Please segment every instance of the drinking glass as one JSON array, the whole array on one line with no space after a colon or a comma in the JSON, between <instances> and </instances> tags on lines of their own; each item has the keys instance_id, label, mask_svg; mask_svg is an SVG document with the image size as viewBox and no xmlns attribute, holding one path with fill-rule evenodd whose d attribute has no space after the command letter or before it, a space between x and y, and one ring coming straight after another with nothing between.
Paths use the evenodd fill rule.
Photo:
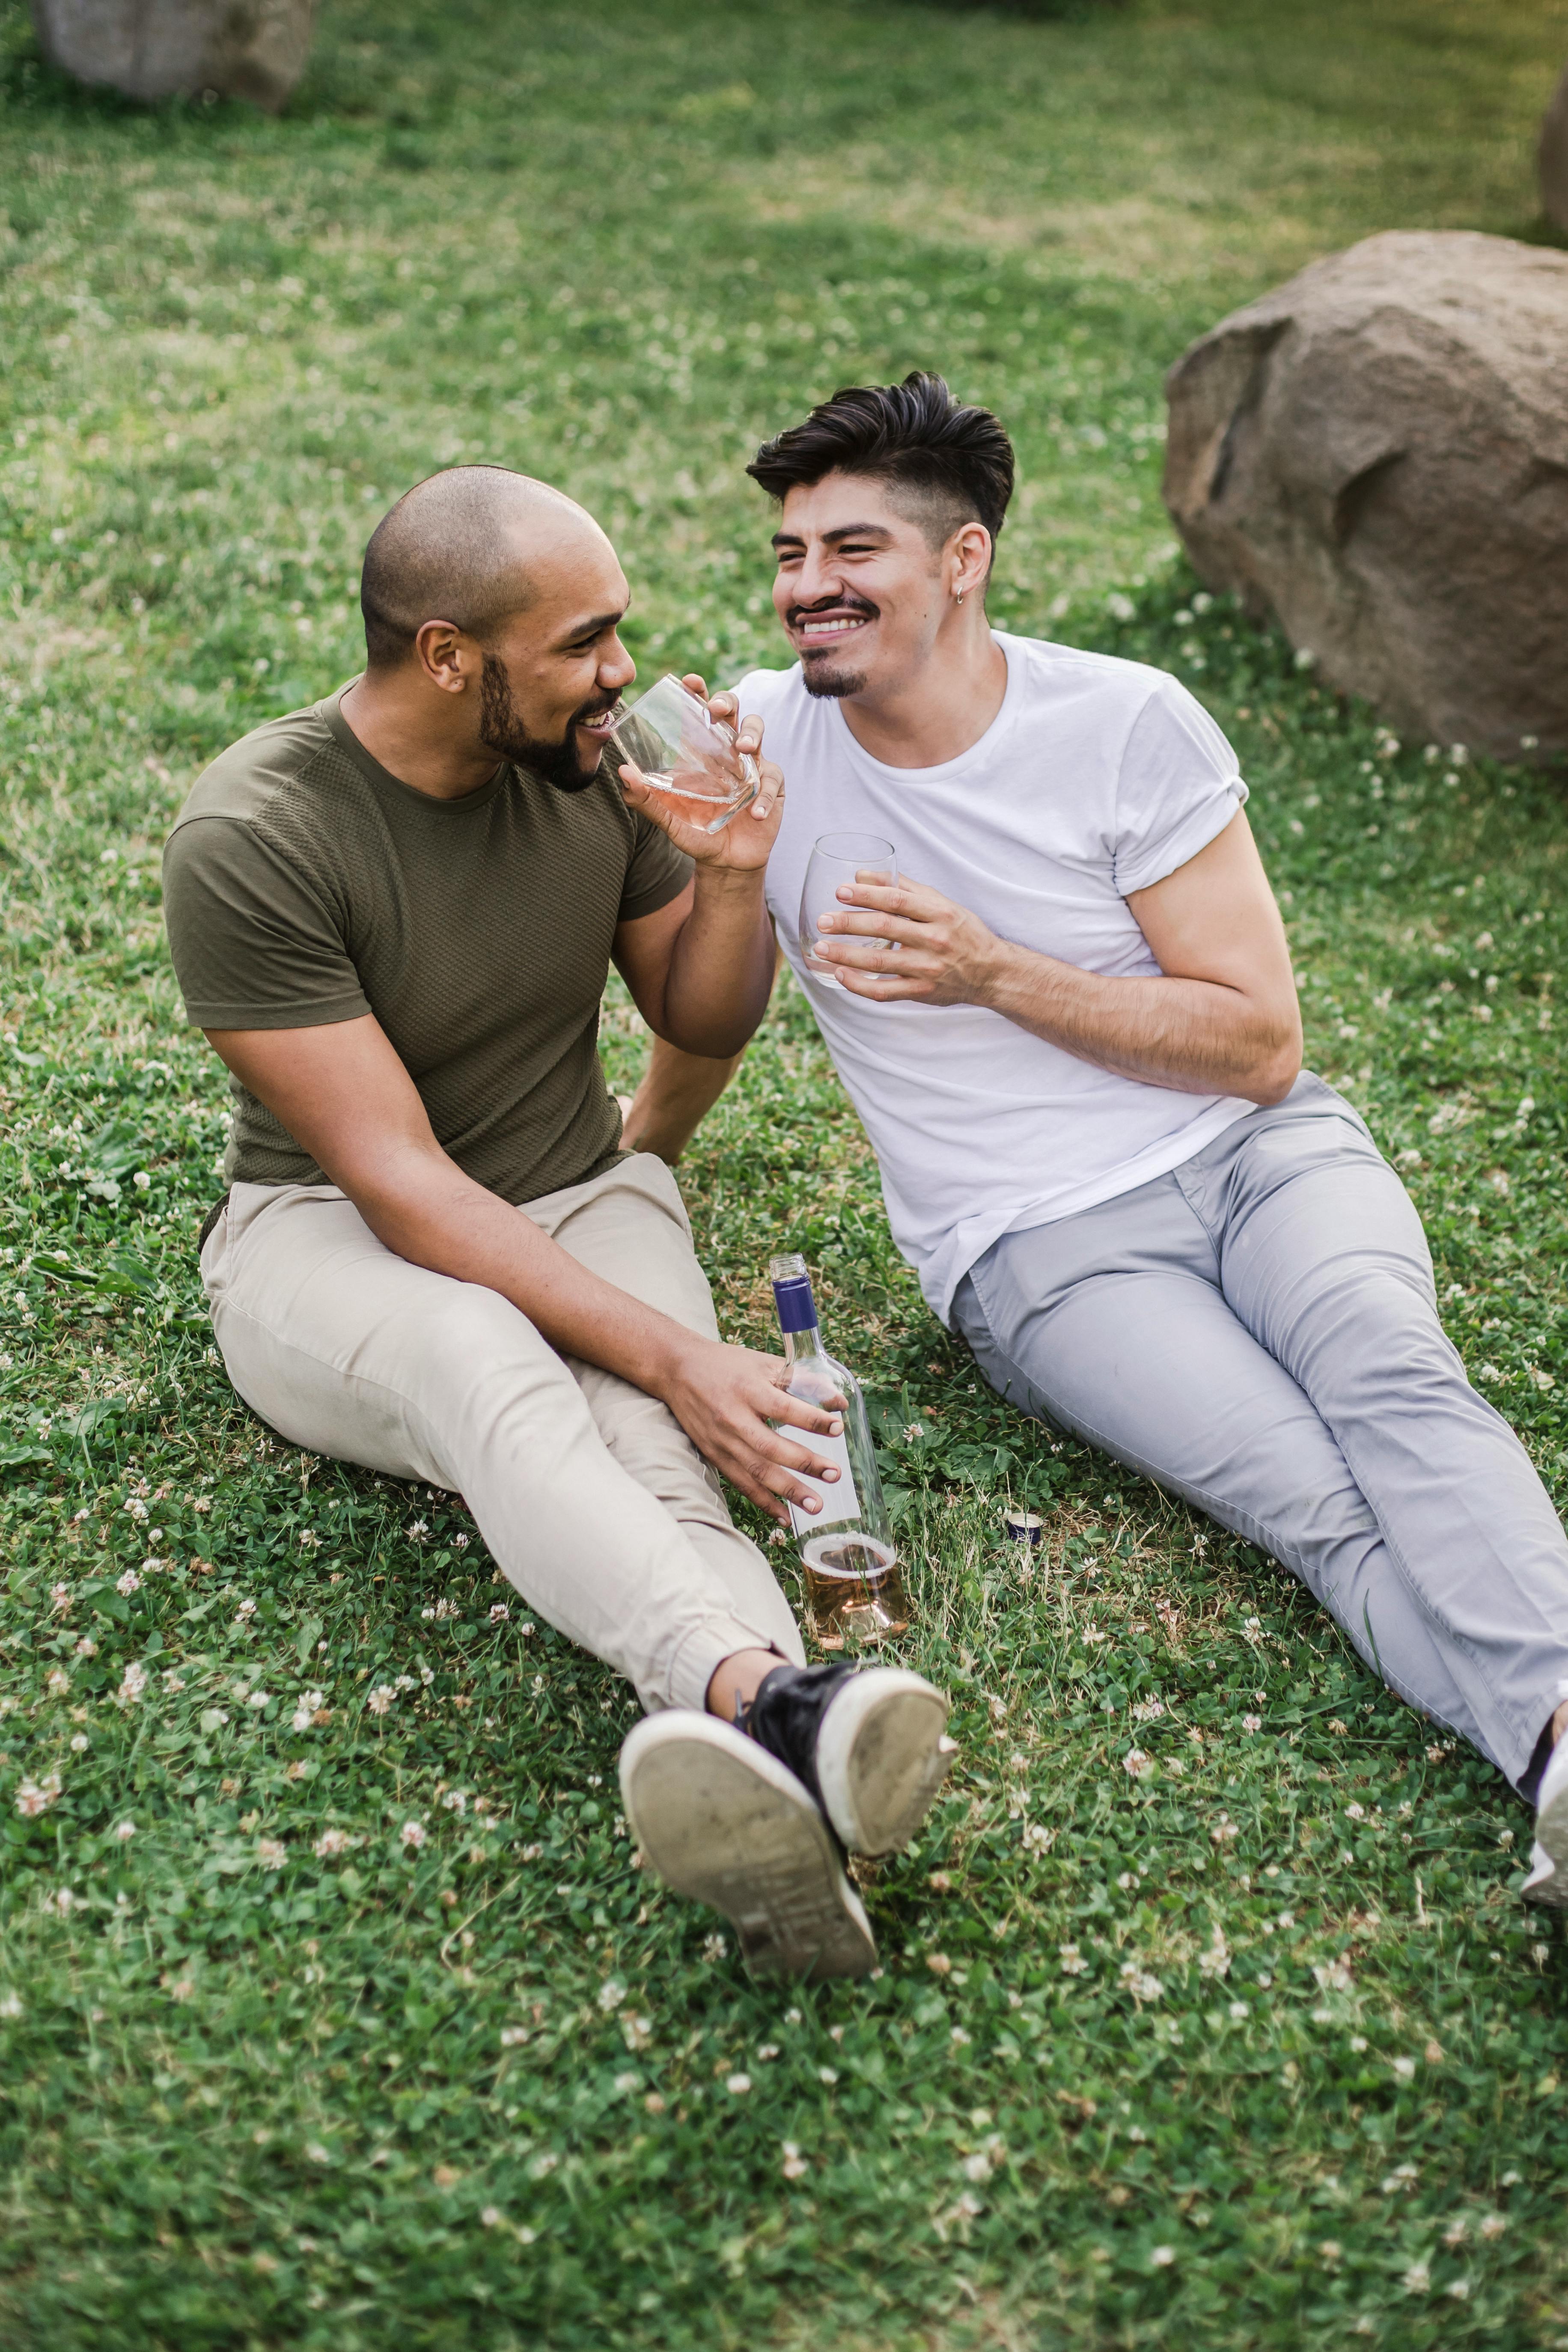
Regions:
<instances>
[{"instance_id":1,"label":"drinking glass","mask_svg":"<svg viewBox=\"0 0 1568 2352\"><path fill-rule=\"evenodd\" d=\"M810 971L831 976L838 968L819 955L821 915L847 911L837 895L841 886L857 882L891 887L898 881L897 854L893 843L868 835L846 833L823 835L815 843L808 864L800 907L798 935L803 959ZM876 948L894 944L885 940L865 939L860 943ZM833 936L860 938L860 934L838 934Z\"/></svg>"},{"instance_id":2,"label":"drinking glass","mask_svg":"<svg viewBox=\"0 0 1568 2352\"><path fill-rule=\"evenodd\" d=\"M752 755L738 751L735 730L712 718L705 703L668 674L646 691L613 730L609 738L609 761L617 777L624 764L634 764L657 789L694 804L689 814L710 834L718 832L755 798L761 779Z\"/></svg>"}]
</instances>

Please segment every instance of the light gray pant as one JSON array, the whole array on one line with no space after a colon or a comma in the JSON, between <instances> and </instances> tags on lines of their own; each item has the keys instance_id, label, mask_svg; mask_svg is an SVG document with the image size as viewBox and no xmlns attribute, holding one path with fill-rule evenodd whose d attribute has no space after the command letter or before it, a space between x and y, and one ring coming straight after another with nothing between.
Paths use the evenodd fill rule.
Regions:
<instances>
[{"instance_id":1,"label":"light gray pant","mask_svg":"<svg viewBox=\"0 0 1568 2352\"><path fill-rule=\"evenodd\" d=\"M602 1368L559 1355L519 1310L497 1292L418 1266L385 1248L337 1187L236 1185L203 1250L201 1265L218 1345L236 1390L262 1418L299 1446L462 1494L498 1563L534 1611L629 1678L647 1707L702 1707L713 1671L738 1650L773 1648L796 1664L805 1654L792 1612L761 1551L730 1522L718 1481L665 1404ZM594 1179L531 1202L521 1211L594 1272L704 1337L718 1339L717 1321L674 1176L658 1159L637 1154Z\"/></svg>"},{"instance_id":2,"label":"light gray pant","mask_svg":"<svg viewBox=\"0 0 1568 2352\"><path fill-rule=\"evenodd\" d=\"M1336 1616L1360 1654L1403 1697L1460 1732L1517 1784L1568 1682L1568 1541L1520 1440L1471 1385L1439 1322L1430 1257L1415 1207L1354 1110L1321 1080L1304 1073L1285 1103L1241 1119L1176 1171L1088 1212L1000 1238L972 1268L955 1297L953 1318L993 1388L1169 1488L1288 1566Z\"/></svg>"}]
</instances>

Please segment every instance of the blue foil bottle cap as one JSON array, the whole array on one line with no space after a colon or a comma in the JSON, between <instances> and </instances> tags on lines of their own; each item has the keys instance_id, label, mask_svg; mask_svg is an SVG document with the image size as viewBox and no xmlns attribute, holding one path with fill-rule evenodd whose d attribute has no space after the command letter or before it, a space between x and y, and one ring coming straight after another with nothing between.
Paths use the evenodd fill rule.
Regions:
<instances>
[{"instance_id":1,"label":"blue foil bottle cap","mask_svg":"<svg viewBox=\"0 0 1568 2352\"><path fill-rule=\"evenodd\" d=\"M794 1254L773 1257L769 1267L780 1328L787 1335L816 1328L818 1321L810 1279L803 1256Z\"/></svg>"}]
</instances>

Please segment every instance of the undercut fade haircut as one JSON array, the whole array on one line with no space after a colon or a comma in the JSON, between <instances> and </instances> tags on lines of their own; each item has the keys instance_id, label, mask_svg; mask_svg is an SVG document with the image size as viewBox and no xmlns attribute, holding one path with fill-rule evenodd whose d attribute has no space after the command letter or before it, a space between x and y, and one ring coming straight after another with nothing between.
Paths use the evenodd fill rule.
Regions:
<instances>
[{"instance_id":1,"label":"undercut fade haircut","mask_svg":"<svg viewBox=\"0 0 1568 2352\"><path fill-rule=\"evenodd\" d=\"M413 487L384 517L366 547L362 571L361 599L369 668L382 670L397 667L411 655L419 628L428 621L443 619L484 644L504 619L524 603L513 520L531 487L527 478L500 466L468 466L447 469Z\"/></svg>"},{"instance_id":2,"label":"undercut fade haircut","mask_svg":"<svg viewBox=\"0 0 1568 2352\"><path fill-rule=\"evenodd\" d=\"M846 387L815 408L804 423L787 429L761 447L746 472L779 504L793 488L812 486L835 470L876 478L889 487L935 551L966 521L981 521L994 541L1001 531L1015 484L1015 457L1010 440L994 415L985 408L958 404L940 374L914 370L898 385Z\"/></svg>"}]
</instances>

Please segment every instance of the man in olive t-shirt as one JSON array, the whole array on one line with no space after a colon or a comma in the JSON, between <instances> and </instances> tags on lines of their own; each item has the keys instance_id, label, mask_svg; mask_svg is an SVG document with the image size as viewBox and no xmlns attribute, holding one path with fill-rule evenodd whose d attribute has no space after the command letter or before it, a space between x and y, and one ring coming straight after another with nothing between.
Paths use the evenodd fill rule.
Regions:
<instances>
[{"instance_id":1,"label":"man in olive t-shirt","mask_svg":"<svg viewBox=\"0 0 1568 2352\"><path fill-rule=\"evenodd\" d=\"M761 1552L729 1522L714 1468L775 1517L817 1509L837 1475L834 1416L782 1395L783 1360L722 1344L674 1178L657 1158L626 1152L595 1051L600 997L613 960L653 1032L690 1054L723 1057L743 1045L766 1006L774 957L761 884L782 808L783 779L765 761L752 805L710 835L636 769L613 774L604 754L632 666L617 636L628 593L609 541L574 501L504 468L458 467L417 486L383 520L365 554L366 672L325 702L266 725L222 755L197 782L166 845L164 904L185 1006L230 1068L236 1106L225 1199L204 1237L201 1270L233 1384L258 1412L299 1445L463 1493L499 1564L537 1611L630 1677L651 1713L622 1751L622 1791L645 1856L671 1884L725 1910L756 1963L820 1974L863 1973L876 1950L834 1840L882 1853L911 1833L944 1771L943 1700L917 1676L884 1669L805 1668L797 1627Z\"/></svg>"}]
</instances>

